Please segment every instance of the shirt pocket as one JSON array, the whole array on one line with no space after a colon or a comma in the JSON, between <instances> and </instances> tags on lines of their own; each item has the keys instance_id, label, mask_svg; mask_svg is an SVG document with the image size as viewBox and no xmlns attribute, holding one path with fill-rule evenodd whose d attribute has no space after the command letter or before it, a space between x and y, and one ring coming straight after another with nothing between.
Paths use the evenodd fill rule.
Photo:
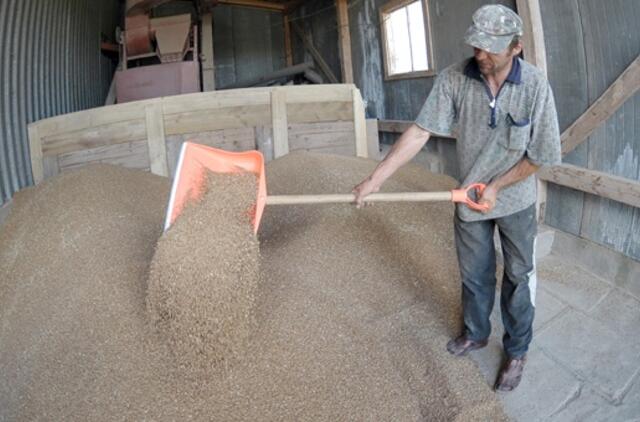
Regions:
<instances>
[{"instance_id":1,"label":"shirt pocket","mask_svg":"<svg viewBox=\"0 0 640 422\"><path fill-rule=\"evenodd\" d=\"M516 119L511 113L507 113L506 120L507 131L506 132L506 136L500 138L500 144L509 150L522 151L526 149L530 138L531 128L531 122L529 118Z\"/></svg>"}]
</instances>

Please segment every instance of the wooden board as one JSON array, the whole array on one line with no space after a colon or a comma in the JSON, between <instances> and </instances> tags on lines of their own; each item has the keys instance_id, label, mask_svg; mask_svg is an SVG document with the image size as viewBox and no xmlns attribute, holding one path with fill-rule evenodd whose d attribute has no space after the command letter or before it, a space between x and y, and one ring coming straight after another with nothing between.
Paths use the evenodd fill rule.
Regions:
<instances>
[{"instance_id":1,"label":"wooden board","mask_svg":"<svg viewBox=\"0 0 640 422\"><path fill-rule=\"evenodd\" d=\"M286 63L287 67L293 66L293 52L292 47L291 28L289 15L283 15L283 25L284 35L285 49Z\"/></svg>"},{"instance_id":2,"label":"wooden board","mask_svg":"<svg viewBox=\"0 0 640 422\"><path fill-rule=\"evenodd\" d=\"M326 76L329 81L333 83L338 83L338 80L331 70L331 69L324 59L320 53L309 39L304 33L300 27L296 22L291 22L292 27L296 33L304 43L305 47L313 57L322 73Z\"/></svg>"},{"instance_id":3,"label":"wooden board","mask_svg":"<svg viewBox=\"0 0 640 422\"><path fill-rule=\"evenodd\" d=\"M273 135L274 158L278 158L289 153L288 128L287 118L286 91L278 89L274 89L271 94L271 107Z\"/></svg>"},{"instance_id":4,"label":"wooden board","mask_svg":"<svg viewBox=\"0 0 640 422\"><path fill-rule=\"evenodd\" d=\"M610 117L630 98L640 89L640 56L638 56L603 94L562 134L562 154L566 155L587 139L594 131L598 127Z\"/></svg>"},{"instance_id":5,"label":"wooden board","mask_svg":"<svg viewBox=\"0 0 640 422\"><path fill-rule=\"evenodd\" d=\"M146 106L154 100L135 101L134 102L101 107L86 110L63 115L49 118L36 122L41 136L46 137L73 132L77 132L102 126L107 126L115 123L132 121L145 119Z\"/></svg>"},{"instance_id":6,"label":"wooden board","mask_svg":"<svg viewBox=\"0 0 640 422\"><path fill-rule=\"evenodd\" d=\"M605 2L579 2L585 40L585 49L588 72L586 89L589 95L590 104L602 96L608 89L640 55L640 32L637 28L640 17L640 8L628 6L625 0L614 0ZM606 173L629 179L637 180L640 169L637 158L638 151L636 142L638 131L637 123L640 106L640 94L637 93L626 101L607 120L591 133L588 140L579 147L585 146L587 157L585 166ZM580 231L579 235L624 253L640 249L640 237L635 236L640 218L640 209L631 207L592 195L585 195ZM640 259L640 255L634 255L635 259Z\"/></svg>"},{"instance_id":7,"label":"wooden board","mask_svg":"<svg viewBox=\"0 0 640 422\"><path fill-rule=\"evenodd\" d=\"M44 138L44 144L42 148L42 152L44 156L52 156L80 150L96 148L100 146L105 146L117 143L123 143L146 139L146 123L144 119L120 122L116 122L109 125L105 125L88 128L78 131L58 134Z\"/></svg>"},{"instance_id":8,"label":"wooden board","mask_svg":"<svg viewBox=\"0 0 640 422\"><path fill-rule=\"evenodd\" d=\"M368 153L368 157L375 160L380 160L380 148L378 130L378 119L366 119L367 146Z\"/></svg>"},{"instance_id":9,"label":"wooden board","mask_svg":"<svg viewBox=\"0 0 640 422\"><path fill-rule=\"evenodd\" d=\"M56 176L61 170L59 165L58 156L47 156L43 158L43 163L44 179Z\"/></svg>"},{"instance_id":10,"label":"wooden board","mask_svg":"<svg viewBox=\"0 0 640 422\"><path fill-rule=\"evenodd\" d=\"M540 7L540 0L516 0L517 10L518 14L522 18L524 26L523 43L523 53L525 60L533 64L547 74L546 52L544 36L544 29L542 23L542 19Z\"/></svg>"},{"instance_id":11,"label":"wooden board","mask_svg":"<svg viewBox=\"0 0 640 422\"><path fill-rule=\"evenodd\" d=\"M351 156L355 156L355 145L353 139L354 129L354 125L352 121L338 121L334 122L306 123L289 124L289 147L291 151L301 150Z\"/></svg>"},{"instance_id":12,"label":"wooden board","mask_svg":"<svg viewBox=\"0 0 640 422\"><path fill-rule=\"evenodd\" d=\"M207 13L202 15L202 62L202 69L203 91L215 91L215 77L214 54L212 13Z\"/></svg>"},{"instance_id":13,"label":"wooden board","mask_svg":"<svg viewBox=\"0 0 640 422\"><path fill-rule=\"evenodd\" d=\"M524 23L523 48L523 53L525 60L542 70L545 75L547 74L546 52L540 6L539 0L517 0L517 10ZM544 222L547 198L547 184L537 177L537 189L536 208L538 221Z\"/></svg>"},{"instance_id":14,"label":"wooden board","mask_svg":"<svg viewBox=\"0 0 640 422\"><path fill-rule=\"evenodd\" d=\"M628 179L610 175L605 173L567 164L557 166L541 168L538 173L541 179L602 197L614 200L629 205L636 207L640 207L640 182Z\"/></svg>"},{"instance_id":15,"label":"wooden board","mask_svg":"<svg viewBox=\"0 0 640 422\"><path fill-rule=\"evenodd\" d=\"M315 103L299 104L294 107L288 107L287 114L289 123L301 123L324 122L329 122L338 120L353 121L353 107L351 101L347 102Z\"/></svg>"},{"instance_id":16,"label":"wooden board","mask_svg":"<svg viewBox=\"0 0 640 422\"><path fill-rule=\"evenodd\" d=\"M368 151L366 129L366 123L364 106L362 98L359 90L355 89L352 91L353 95L353 102L352 104L353 110L354 132L356 148L356 155L359 157L368 158Z\"/></svg>"},{"instance_id":17,"label":"wooden board","mask_svg":"<svg viewBox=\"0 0 640 422\"><path fill-rule=\"evenodd\" d=\"M169 175L173 177L180 151L183 142L187 141L235 152L251 150L256 148L254 128L235 128L206 132L199 132L168 136L166 140L167 158L169 170Z\"/></svg>"},{"instance_id":18,"label":"wooden board","mask_svg":"<svg viewBox=\"0 0 640 422\"><path fill-rule=\"evenodd\" d=\"M342 82L347 83L354 83L353 72L350 29L349 26L349 20L347 0L336 0L336 5L339 39L339 46L341 62L342 78Z\"/></svg>"},{"instance_id":19,"label":"wooden board","mask_svg":"<svg viewBox=\"0 0 640 422\"><path fill-rule=\"evenodd\" d=\"M165 130L164 117L162 108L162 104L159 100L147 106L146 113L146 125L148 148L150 159L150 168L152 173L163 176L168 176L168 170L165 139Z\"/></svg>"},{"instance_id":20,"label":"wooden board","mask_svg":"<svg viewBox=\"0 0 640 422\"><path fill-rule=\"evenodd\" d=\"M34 184L40 183L44 178L43 152L42 141L39 131L39 126L32 124L28 125L28 131L30 146L30 152L33 180Z\"/></svg>"},{"instance_id":21,"label":"wooden board","mask_svg":"<svg viewBox=\"0 0 640 422\"><path fill-rule=\"evenodd\" d=\"M56 157L49 157L57 160L61 172L91 164L100 163L118 165L129 168L149 170L150 165L147 140L138 141L115 144L61 154Z\"/></svg>"},{"instance_id":22,"label":"wooden board","mask_svg":"<svg viewBox=\"0 0 640 422\"><path fill-rule=\"evenodd\" d=\"M339 149L342 153L348 149L357 151L360 156L368 155L367 132L362 99L354 85L348 84L329 85L242 89L191 94L115 105L56 117L31 124L29 130L36 183L45 177L43 162L47 158L47 176L56 173L58 168L64 170L93 162L121 162L129 167L150 168L153 173L166 176L172 172L173 156L186 135L244 130L248 134L243 149L256 149L256 139L260 138L263 148L271 148L264 142L271 141L279 157L289 151L289 128L302 124L327 122L320 137L306 140L306 146L297 145L301 148ZM214 138L213 145L227 149L234 148L223 135ZM148 157L140 163L139 148L143 144ZM348 124L347 136L332 127ZM265 138L264 131L275 127L273 136Z\"/></svg>"},{"instance_id":23,"label":"wooden board","mask_svg":"<svg viewBox=\"0 0 640 422\"><path fill-rule=\"evenodd\" d=\"M287 6L283 3L276 2L260 0L218 0L218 3L227 5L254 8L283 12Z\"/></svg>"},{"instance_id":24,"label":"wooden board","mask_svg":"<svg viewBox=\"0 0 640 422\"><path fill-rule=\"evenodd\" d=\"M540 5L545 25L545 41L547 52L562 51L562 54L550 54L548 58L548 76L553 89L561 132L580 116L589 107L588 83L585 53L585 43L580 13L581 6L576 2L542 1ZM582 218L584 193L549 183L547 189L547 204L545 208L545 223L579 236ZM587 145L584 144L562 159L566 163L581 166L587 166Z\"/></svg>"},{"instance_id":25,"label":"wooden board","mask_svg":"<svg viewBox=\"0 0 640 422\"><path fill-rule=\"evenodd\" d=\"M173 114L165 116L165 130L167 135L173 135L187 133L211 131L241 127L252 127L260 125L271 124L271 115L270 106L266 105L260 106L245 106L233 107L217 110L206 110Z\"/></svg>"}]
</instances>

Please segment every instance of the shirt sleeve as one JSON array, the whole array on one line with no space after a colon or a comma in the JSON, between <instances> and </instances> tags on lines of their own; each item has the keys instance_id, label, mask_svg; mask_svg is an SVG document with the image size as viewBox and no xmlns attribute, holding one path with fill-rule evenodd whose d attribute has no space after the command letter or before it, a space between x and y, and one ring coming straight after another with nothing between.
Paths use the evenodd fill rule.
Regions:
<instances>
[{"instance_id":1,"label":"shirt sleeve","mask_svg":"<svg viewBox=\"0 0 640 422\"><path fill-rule=\"evenodd\" d=\"M561 145L558 121L553 92L547 81L537 95L532 118L531 138L527 146L526 154L528 159L534 164L541 166L547 166L556 165L561 163Z\"/></svg>"},{"instance_id":2,"label":"shirt sleeve","mask_svg":"<svg viewBox=\"0 0 640 422\"><path fill-rule=\"evenodd\" d=\"M445 71L436 78L434 85L415 121L416 124L423 129L435 135L442 135L447 136L451 135L456 119L456 114L455 105L452 94L453 88L449 73Z\"/></svg>"}]
</instances>

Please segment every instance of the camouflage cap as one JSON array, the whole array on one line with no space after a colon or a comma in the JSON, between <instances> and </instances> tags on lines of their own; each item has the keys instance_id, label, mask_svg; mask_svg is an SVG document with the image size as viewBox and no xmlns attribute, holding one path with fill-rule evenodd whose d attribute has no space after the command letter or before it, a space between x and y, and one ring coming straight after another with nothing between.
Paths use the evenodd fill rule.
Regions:
<instances>
[{"instance_id":1,"label":"camouflage cap","mask_svg":"<svg viewBox=\"0 0 640 422\"><path fill-rule=\"evenodd\" d=\"M469 27L464 37L464 41L471 46L496 54L505 50L509 46L515 35L523 35L523 23L520 17L512 10L502 5L485 5L477 10L472 16L473 25Z\"/></svg>"}]
</instances>

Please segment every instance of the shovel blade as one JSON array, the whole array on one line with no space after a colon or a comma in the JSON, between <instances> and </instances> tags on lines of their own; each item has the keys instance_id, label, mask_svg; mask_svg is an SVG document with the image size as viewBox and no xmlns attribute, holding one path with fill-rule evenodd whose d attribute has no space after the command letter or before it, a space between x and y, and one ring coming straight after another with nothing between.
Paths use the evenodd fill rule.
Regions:
<instances>
[{"instance_id":1,"label":"shovel blade","mask_svg":"<svg viewBox=\"0 0 640 422\"><path fill-rule=\"evenodd\" d=\"M206 177L208 171L219 173L240 173L247 172L254 173L258 180L258 188L256 201L250 212L254 233L257 233L266 201L266 185L263 155L259 151L231 152L202 145L191 142L184 142L182 146L175 176L173 181L171 193L166 215L164 230L166 232L183 210L186 203L190 201L199 199L204 193Z\"/></svg>"}]
</instances>

